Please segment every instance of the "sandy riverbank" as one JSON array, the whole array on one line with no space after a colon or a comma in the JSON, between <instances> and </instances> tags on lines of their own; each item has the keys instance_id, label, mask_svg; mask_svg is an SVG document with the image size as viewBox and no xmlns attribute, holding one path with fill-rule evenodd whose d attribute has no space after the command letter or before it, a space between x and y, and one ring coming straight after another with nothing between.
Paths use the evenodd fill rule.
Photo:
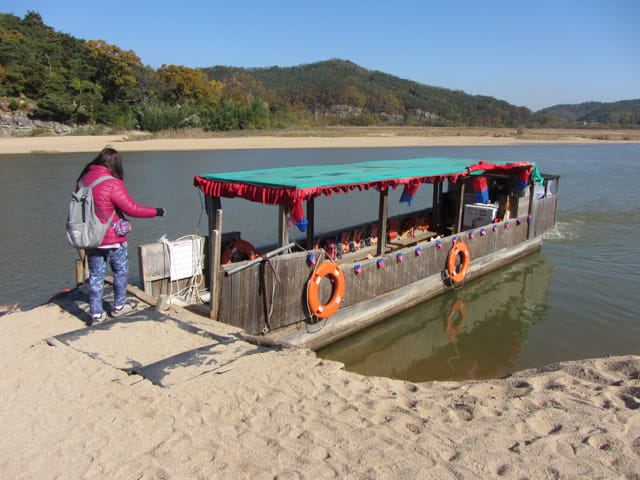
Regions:
<instances>
[{"instance_id":1,"label":"sandy riverbank","mask_svg":"<svg viewBox=\"0 0 640 480\"><path fill-rule=\"evenodd\" d=\"M637 478L640 470L640 355L570 362L522 372L501 380L456 383L448 382L411 383L381 378L369 378L343 371L340 364L319 359L307 350L268 350L241 341L232 328L182 311L173 315L182 327L167 317L113 321L99 327L86 328L80 317L52 303L26 312L13 313L0 318L0 405L0 421L4 432L0 441L0 469L3 478L247 478L258 479L389 478ZM124 373L130 367L147 376ZM187 357L174 354L184 350L192 351Z\"/></svg>"},{"instance_id":2,"label":"sandy riverbank","mask_svg":"<svg viewBox=\"0 0 640 480\"><path fill-rule=\"evenodd\" d=\"M233 134L205 137L203 133L171 138L163 137L151 138L137 133L96 136L18 137L0 138L0 152L7 154L72 152L97 152L108 144L123 152L144 151L156 151L299 148L340 148L442 146L493 146L542 144L640 143L640 131L630 130L559 130L531 129L520 133L514 129L397 128L362 127L291 131L255 132L249 135Z\"/></svg>"}]
</instances>

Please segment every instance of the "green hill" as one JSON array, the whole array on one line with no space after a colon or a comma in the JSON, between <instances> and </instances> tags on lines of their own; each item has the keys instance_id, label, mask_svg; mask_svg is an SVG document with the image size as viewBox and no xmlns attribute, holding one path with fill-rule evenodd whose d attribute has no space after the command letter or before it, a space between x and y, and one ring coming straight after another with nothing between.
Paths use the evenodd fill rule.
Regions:
<instances>
[{"instance_id":1,"label":"green hill","mask_svg":"<svg viewBox=\"0 0 640 480\"><path fill-rule=\"evenodd\" d=\"M339 123L376 123L422 125L515 126L541 124L545 120L524 107L517 107L491 97L470 95L463 92L422 84L377 71L367 70L349 61L334 59L300 66L245 69L219 66L201 69L211 78L233 87L236 91L256 96L295 112L306 111L315 116L322 116Z\"/></svg>"},{"instance_id":2,"label":"green hill","mask_svg":"<svg viewBox=\"0 0 640 480\"><path fill-rule=\"evenodd\" d=\"M540 110L538 113L564 122L584 124L596 124L630 126L640 124L640 99L628 100L610 103L594 102L590 102L572 105L557 105Z\"/></svg>"}]
</instances>

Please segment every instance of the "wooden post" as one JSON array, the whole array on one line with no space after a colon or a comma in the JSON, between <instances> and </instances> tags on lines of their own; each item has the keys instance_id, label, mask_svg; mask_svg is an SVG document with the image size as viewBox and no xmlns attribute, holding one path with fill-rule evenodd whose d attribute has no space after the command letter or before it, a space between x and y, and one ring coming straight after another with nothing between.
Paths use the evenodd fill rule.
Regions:
<instances>
[{"instance_id":1,"label":"wooden post","mask_svg":"<svg viewBox=\"0 0 640 480\"><path fill-rule=\"evenodd\" d=\"M529 200L528 215L535 219L534 217L535 201L535 182L531 181L529 188L529 196L530 196ZM535 230L533 226L534 221L527 221L527 238L530 239L535 235Z\"/></svg>"},{"instance_id":2,"label":"wooden post","mask_svg":"<svg viewBox=\"0 0 640 480\"><path fill-rule=\"evenodd\" d=\"M278 219L279 223L278 236L278 247L283 247L289 243L288 220L288 208L284 206L280 205L279 208L279 215Z\"/></svg>"},{"instance_id":3,"label":"wooden post","mask_svg":"<svg viewBox=\"0 0 640 480\"><path fill-rule=\"evenodd\" d=\"M312 196L307 202L307 207L306 209L308 225L307 226L306 247L309 251L313 248L314 230L315 215L314 210L314 200L315 200Z\"/></svg>"},{"instance_id":4,"label":"wooden post","mask_svg":"<svg viewBox=\"0 0 640 480\"><path fill-rule=\"evenodd\" d=\"M75 261L76 281L77 286L81 285L89 278L90 274L88 265L88 261L85 249L77 249L78 253L81 259Z\"/></svg>"},{"instance_id":5,"label":"wooden post","mask_svg":"<svg viewBox=\"0 0 640 480\"><path fill-rule=\"evenodd\" d=\"M220 284L219 280L220 270L221 243L222 235L222 220L223 212L220 206L220 201L219 197L206 196L207 203L209 227L209 281L210 303L209 314L210 318L216 320L218 315L219 306Z\"/></svg>"},{"instance_id":6,"label":"wooden post","mask_svg":"<svg viewBox=\"0 0 640 480\"><path fill-rule=\"evenodd\" d=\"M86 255L86 251L84 254L83 262L84 274L84 278L86 282L89 279L90 275L90 271L89 267L88 258Z\"/></svg>"},{"instance_id":7,"label":"wooden post","mask_svg":"<svg viewBox=\"0 0 640 480\"><path fill-rule=\"evenodd\" d=\"M437 184L437 210L438 224L441 228L443 224L442 205L442 198L443 182L439 181Z\"/></svg>"},{"instance_id":8,"label":"wooden post","mask_svg":"<svg viewBox=\"0 0 640 480\"><path fill-rule=\"evenodd\" d=\"M210 256L210 286L209 288L210 294L209 317L214 320L218 318L220 295L220 282L219 278L220 272L220 252L221 238L222 236L219 230L212 230L210 237Z\"/></svg>"},{"instance_id":9,"label":"wooden post","mask_svg":"<svg viewBox=\"0 0 640 480\"><path fill-rule=\"evenodd\" d=\"M433 184L433 199L432 203L433 221L436 231L438 227L440 222L439 201L439 196L440 186L441 182L435 181Z\"/></svg>"},{"instance_id":10,"label":"wooden post","mask_svg":"<svg viewBox=\"0 0 640 480\"><path fill-rule=\"evenodd\" d=\"M77 286L83 285L84 281L84 274L83 261L81 260L75 260L76 282Z\"/></svg>"},{"instance_id":11,"label":"wooden post","mask_svg":"<svg viewBox=\"0 0 640 480\"><path fill-rule=\"evenodd\" d=\"M456 222L456 233L460 233L462 230L463 212L464 204L465 180L461 180L461 183L459 189L457 200L458 204Z\"/></svg>"},{"instance_id":12,"label":"wooden post","mask_svg":"<svg viewBox=\"0 0 640 480\"><path fill-rule=\"evenodd\" d=\"M221 210L221 205L219 197L206 196L207 208L209 227L209 231L216 229L221 230L221 225L216 225L217 219L217 210Z\"/></svg>"},{"instance_id":13,"label":"wooden post","mask_svg":"<svg viewBox=\"0 0 640 480\"><path fill-rule=\"evenodd\" d=\"M386 189L380 191L379 209L378 232L377 256L381 256L385 251L387 239L387 228L388 206L388 188L384 188Z\"/></svg>"},{"instance_id":14,"label":"wooden post","mask_svg":"<svg viewBox=\"0 0 640 480\"><path fill-rule=\"evenodd\" d=\"M559 193L559 182L560 176L556 176L558 177L555 177L555 195L557 196ZM556 200L556 206L554 209L553 221L553 225L557 224L556 223L557 217L557 197ZM545 189L547 188L548 182L545 181Z\"/></svg>"}]
</instances>

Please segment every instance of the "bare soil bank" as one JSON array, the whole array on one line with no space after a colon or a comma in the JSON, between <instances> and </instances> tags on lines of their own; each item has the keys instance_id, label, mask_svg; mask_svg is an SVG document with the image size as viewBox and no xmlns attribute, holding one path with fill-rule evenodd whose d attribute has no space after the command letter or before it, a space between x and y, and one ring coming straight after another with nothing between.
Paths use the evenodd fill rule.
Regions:
<instances>
[{"instance_id":1,"label":"bare soil bank","mask_svg":"<svg viewBox=\"0 0 640 480\"><path fill-rule=\"evenodd\" d=\"M354 148L432 146L487 146L545 144L640 143L640 130L547 129L436 128L400 127L327 127L329 128L270 130L216 133L209 133L198 130L185 130L154 135L137 132L129 132L111 135L87 136L16 137L0 138L0 153L11 154L69 152L91 152L98 151L108 144L122 151L148 151L293 148Z\"/></svg>"}]
</instances>

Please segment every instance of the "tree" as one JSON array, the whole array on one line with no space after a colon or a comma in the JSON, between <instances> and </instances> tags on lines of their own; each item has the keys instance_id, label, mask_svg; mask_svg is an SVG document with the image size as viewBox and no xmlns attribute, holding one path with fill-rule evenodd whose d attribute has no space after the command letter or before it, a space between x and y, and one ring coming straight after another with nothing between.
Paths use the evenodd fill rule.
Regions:
<instances>
[{"instance_id":1,"label":"tree","mask_svg":"<svg viewBox=\"0 0 640 480\"><path fill-rule=\"evenodd\" d=\"M178 103L191 100L196 101L205 101L211 104L219 103L222 94L223 84L214 80L209 80L206 74L197 68L193 69L184 66L168 65L163 65L162 70L165 81L168 85L168 89L171 93L172 98L164 100L170 100Z\"/></svg>"},{"instance_id":2,"label":"tree","mask_svg":"<svg viewBox=\"0 0 640 480\"><path fill-rule=\"evenodd\" d=\"M135 70L136 83L132 90L133 101L136 105L151 102L159 102L161 99L170 97L169 85L164 80L163 75L160 69L154 69L148 66L144 66Z\"/></svg>"},{"instance_id":3,"label":"tree","mask_svg":"<svg viewBox=\"0 0 640 480\"><path fill-rule=\"evenodd\" d=\"M182 106L178 105L172 106L165 104L154 104L147 102L133 107L133 112L136 118L138 126L143 130L154 131L174 129L183 127L187 125L189 119L197 116L193 107L189 104Z\"/></svg>"},{"instance_id":4,"label":"tree","mask_svg":"<svg viewBox=\"0 0 640 480\"><path fill-rule=\"evenodd\" d=\"M266 128L270 126L272 117L269 109L261 99L255 98L252 102L250 109L249 127L257 129Z\"/></svg>"},{"instance_id":5,"label":"tree","mask_svg":"<svg viewBox=\"0 0 640 480\"><path fill-rule=\"evenodd\" d=\"M85 45L89 53L89 63L95 70L92 81L101 86L104 102L114 102L122 100L131 100L133 96L133 88L137 82L135 72L143 67L139 58L132 50L125 51L114 45L109 45L103 40L88 40Z\"/></svg>"}]
</instances>

